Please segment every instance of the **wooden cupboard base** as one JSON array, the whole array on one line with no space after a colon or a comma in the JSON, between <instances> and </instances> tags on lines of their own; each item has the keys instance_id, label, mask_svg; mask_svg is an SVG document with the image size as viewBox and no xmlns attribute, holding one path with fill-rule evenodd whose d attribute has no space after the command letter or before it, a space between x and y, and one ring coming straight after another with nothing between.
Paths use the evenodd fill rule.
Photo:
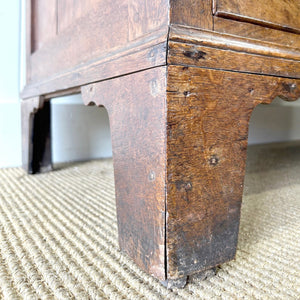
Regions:
<instances>
[{"instance_id":1,"label":"wooden cupboard base","mask_svg":"<svg viewBox=\"0 0 300 300\"><path fill-rule=\"evenodd\" d=\"M234 258L236 250L245 168L249 119L254 108L260 103L269 103L278 95L291 100L300 95L300 80L270 76L266 76L203 68L192 66L168 65L109 80L81 86L81 91L84 103L90 105L105 106L109 114L112 139L119 237L120 248L136 262L143 270L161 280L169 287L184 287L188 276L207 270ZM23 128L24 166L29 173L33 173L51 168L50 149L50 105L40 97L22 101Z\"/></svg>"}]
</instances>

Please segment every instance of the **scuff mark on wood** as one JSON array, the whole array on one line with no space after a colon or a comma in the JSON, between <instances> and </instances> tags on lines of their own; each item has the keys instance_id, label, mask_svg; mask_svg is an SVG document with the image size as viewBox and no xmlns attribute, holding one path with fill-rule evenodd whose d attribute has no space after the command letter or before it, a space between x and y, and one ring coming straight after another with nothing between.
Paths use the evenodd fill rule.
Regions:
<instances>
[{"instance_id":1,"label":"scuff mark on wood","mask_svg":"<svg viewBox=\"0 0 300 300\"><path fill-rule=\"evenodd\" d=\"M293 92L296 88L297 87L295 83L287 83L283 82L282 84L284 89L289 93Z\"/></svg>"},{"instance_id":2,"label":"scuff mark on wood","mask_svg":"<svg viewBox=\"0 0 300 300\"><path fill-rule=\"evenodd\" d=\"M203 51L198 50L200 51L194 50L196 51L186 51L182 54L185 56L189 58L191 58L195 60L205 59L205 57L207 53Z\"/></svg>"}]
</instances>

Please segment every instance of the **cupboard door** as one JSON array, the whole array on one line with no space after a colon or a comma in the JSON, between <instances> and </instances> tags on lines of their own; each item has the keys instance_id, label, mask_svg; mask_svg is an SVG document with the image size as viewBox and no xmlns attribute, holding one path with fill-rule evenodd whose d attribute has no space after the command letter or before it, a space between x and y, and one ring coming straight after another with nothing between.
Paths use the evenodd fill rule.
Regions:
<instances>
[{"instance_id":1,"label":"cupboard door","mask_svg":"<svg viewBox=\"0 0 300 300\"><path fill-rule=\"evenodd\" d=\"M253 0L214 0L214 11L215 15L226 18L239 20L262 25L267 27L276 28L293 32L300 32L300 18L299 14L300 8L300 0L265 0L261 1Z\"/></svg>"}]
</instances>

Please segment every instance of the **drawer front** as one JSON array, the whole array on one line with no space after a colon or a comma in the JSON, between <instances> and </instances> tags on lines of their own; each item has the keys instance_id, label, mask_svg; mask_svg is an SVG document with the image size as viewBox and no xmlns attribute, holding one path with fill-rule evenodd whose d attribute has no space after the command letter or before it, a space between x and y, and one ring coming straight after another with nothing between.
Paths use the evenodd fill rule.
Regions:
<instances>
[{"instance_id":1,"label":"drawer front","mask_svg":"<svg viewBox=\"0 0 300 300\"><path fill-rule=\"evenodd\" d=\"M299 14L300 8L300 0L263 0L259 1L255 0L214 0L214 14L220 17L239 20L262 25L268 27L280 29L293 32L300 32L300 18Z\"/></svg>"}]
</instances>

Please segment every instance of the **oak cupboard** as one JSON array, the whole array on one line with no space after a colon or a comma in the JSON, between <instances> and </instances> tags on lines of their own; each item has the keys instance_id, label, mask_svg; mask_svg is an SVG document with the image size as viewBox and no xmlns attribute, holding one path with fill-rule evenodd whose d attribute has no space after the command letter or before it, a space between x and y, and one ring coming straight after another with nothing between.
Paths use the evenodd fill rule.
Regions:
<instances>
[{"instance_id":1,"label":"oak cupboard","mask_svg":"<svg viewBox=\"0 0 300 300\"><path fill-rule=\"evenodd\" d=\"M142 269L156 277L169 287L184 287L188 277L205 271L234 258L236 250L245 168L249 119L255 106L261 103L269 103L278 95L286 100L296 100L300 95L300 2L296 0L285 1L277 0L254 1L226 0L117 0L113 1L95 0L27 0L27 83L22 95L23 166L30 174L51 170L50 98L80 92L86 105L105 106L109 113L112 139L120 249L132 258Z\"/></svg>"}]
</instances>

